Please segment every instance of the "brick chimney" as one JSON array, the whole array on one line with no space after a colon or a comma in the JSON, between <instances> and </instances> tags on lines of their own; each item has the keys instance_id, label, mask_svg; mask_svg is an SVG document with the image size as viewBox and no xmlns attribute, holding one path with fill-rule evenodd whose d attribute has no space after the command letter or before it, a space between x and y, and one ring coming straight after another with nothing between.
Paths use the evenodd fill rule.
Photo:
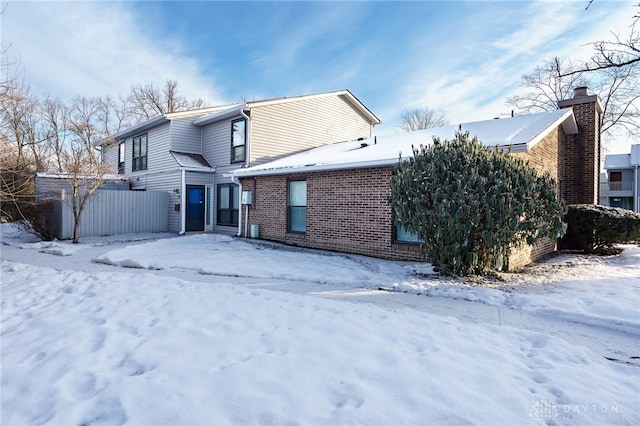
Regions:
<instances>
[{"instance_id":1,"label":"brick chimney","mask_svg":"<svg viewBox=\"0 0 640 426\"><path fill-rule=\"evenodd\" d=\"M572 135L564 135L564 141L559 148L559 185L561 198L568 204L597 204L599 200L599 187L601 156L601 128L602 106L597 95L589 95L587 87L576 87L573 98L559 101L558 105L559 109L572 108L578 128L578 134Z\"/></svg>"}]
</instances>

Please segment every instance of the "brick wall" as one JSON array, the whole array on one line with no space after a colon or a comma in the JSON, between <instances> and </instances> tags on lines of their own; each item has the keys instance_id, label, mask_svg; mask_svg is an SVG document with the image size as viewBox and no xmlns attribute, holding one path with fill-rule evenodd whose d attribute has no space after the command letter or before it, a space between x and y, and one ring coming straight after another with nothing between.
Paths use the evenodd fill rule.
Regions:
<instances>
[{"instance_id":1,"label":"brick wall","mask_svg":"<svg viewBox=\"0 0 640 426\"><path fill-rule=\"evenodd\" d=\"M553 240L546 239L541 241L532 246L526 245L520 247L514 248L508 260L507 269L510 270L514 270L527 265L533 262L541 259L553 252L556 248L556 242Z\"/></svg>"},{"instance_id":2,"label":"brick wall","mask_svg":"<svg viewBox=\"0 0 640 426\"><path fill-rule=\"evenodd\" d=\"M561 142L565 136L559 126L540 141L528 152L514 153L512 155L523 159L539 173L547 173L553 177L558 183L558 168Z\"/></svg>"},{"instance_id":3,"label":"brick wall","mask_svg":"<svg viewBox=\"0 0 640 426\"><path fill-rule=\"evenodd\" d=\"M242 179L243 190L254 191L254 203L249 208L249 224L260 224L260 238L299 246L366 255L389 259L421 260L419 245L394 243L391 216L391 209L387 201L390 195L389 182L393 167L379 167L359 169L330 171L305 174L266 176ZM290 180L307 180L307 228L305 234L287 232L287 187Z\"/></svg>"},{"instance_id":4,"label":"brick wall","mask_svg":"<svg viewBox=\"0 0 640 426\"><path fill-rule=\"evenodd\" d=\"M301 174L266 176L241 179L243 190L253 191L254 202L249 208L248 224L260 224L260 238L298 246L365 255L394 260L422 260L420 245L393 242L393 230L391 209L387 201L390 195L389 181L392 173L392 167L379 167ZM307 230L305 234L287 232L287 195L288 181L307 180ZM555 250L555 241L545 241L533 246L525 246L514 250L508 261L508 269L516 269L543 257ZM537 152L516 154L528 159L533 166L545 171L557 163L557 132L540 142Z\"/></svg>"},{"instance_id":5,"label":"brick wall","mask_svg":"<svg viewBox=\"0 0 640 426\"><path fill-rule=\"evenodd\" d=\"M601 109L595 95L573 98L559 103L560 107L572 107L578 126L578 135L566 135L562 155L562 163L560 167L560 188L561 198L568 204L597 204L599 200L599 187L601 156L600 123Z\"/></svg>"},{"instance_id":6,"label":"brick wall","mask_svg":"<svg viewBox=\"0 0 640 426\"><path fill-rule=\"evenodd\" d=\"M558 177L560 172L561 156L566 136L559 126L535 145L530 151L522 153L515 153L512 155L522 158L539 173L547 173L552 177L560 184ZM507 264L509 270L513 270L531 263L542 258L551 253L556 249L556 245L555 241L549 240L539 241L535 246L527 246L517 247L513 249Z\"/></svg>"},{"instance_id":7,"label":"brick wall","mask_svg":"<svg viewBox=\"0 0 640 426\"><path fill-rule=\"evenodd\" d=\"M421 260L420 245L394 243L391 210L387 200L390 194L389 181L393 167L370 168L329 171L304 174L265 176L241 179L244 190L254 191L254 203L249 209L248 223L260 225L260 238L301 246L399 260ZM567 203L593 203L597 201L599 184L600 147L599 130L599 112L597 103L574 101L570 104L574 109L579 129L579 135L566 135L559 126L533 147L529 152L512 154L527 160L530 165L540 172L547 172L558 181L560 197ZM307 231L303 234L287 232L287 189L289 180L307 180ZM532 246L526 246L514 250L508 261L509 269L514 269L539 259L555 250L555 241L547 240Z\"/></svg>"}]
</instances>

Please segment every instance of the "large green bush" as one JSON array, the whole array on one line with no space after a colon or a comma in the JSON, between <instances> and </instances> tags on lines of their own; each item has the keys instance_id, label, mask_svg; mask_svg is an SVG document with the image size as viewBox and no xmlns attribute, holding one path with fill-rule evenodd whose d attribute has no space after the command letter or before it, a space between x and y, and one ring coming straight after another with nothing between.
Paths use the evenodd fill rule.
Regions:
<instances>
[{"instance_id":1,"label":"large green bush","mask_svg":"<svg viewBox=\"0 0 640 426\"><path fill-rule=\"evenodd\" d=\"M565 249L581 250L586 253L611 253L615 244L620 244L636 242L640 242L640 214L626 209L595 205L581 205L569 205L565 219L567 226L567 232L560 242L560 248Z\"/></svg>"},{"instance_id":2,"label":"large green bush","mask_svg":"<svg viewBox=\"0 0 640 426\"><path fill-rule=\"evenodd\" d=\"M476 274L495 270L496 266L504 263L514 247L525 243L530 244L545 238L555 239L565 233L562 218L565 212L564 204L558 200L555 181L547 175L540 176L521 159L496 149L487 149L475 138L470 140L468 133L457 132L454 139L441 141L435 137L432 145L414 150L413 157L399 162L392 177L390 202L396 221L421 238L427 257L442 274Z\"/></svg>"}]
</instances>

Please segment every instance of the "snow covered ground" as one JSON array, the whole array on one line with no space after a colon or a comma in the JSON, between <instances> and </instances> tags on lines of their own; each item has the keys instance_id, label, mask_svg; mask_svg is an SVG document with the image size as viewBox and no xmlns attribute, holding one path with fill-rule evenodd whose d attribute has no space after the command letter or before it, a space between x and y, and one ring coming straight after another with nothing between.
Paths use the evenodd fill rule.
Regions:
<instances>
[{"instance_id":1,"label":"snow covered ground","mask_svg":"<svg viewBox=\"0 0 640 426\"><path fill-rule=\"evenodd\" d=\"M596 257L563 254L518 274L504 274L504 281L466 281L435 276L428 264L390 261L293 248L264 242L239 240L217 235L142 235L83 239L79 246L63 242L39 242L2 224L1 301L1 424L130 424L134 425L177 424L470 424L640 424L640 247L627 246L620 256Z\"/></svg>"}]
</instances>

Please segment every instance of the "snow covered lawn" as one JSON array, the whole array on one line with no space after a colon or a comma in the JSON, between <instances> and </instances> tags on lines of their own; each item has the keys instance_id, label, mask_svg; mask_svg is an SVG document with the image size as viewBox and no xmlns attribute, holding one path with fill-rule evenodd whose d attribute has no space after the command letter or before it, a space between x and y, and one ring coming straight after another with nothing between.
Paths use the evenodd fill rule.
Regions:
<instances>
[{"instance_id":1,"label":"snow covered lawn","mask_svg":"<svg viewBox=\"0 0 640 426\"><path fill-rule=\"evenodd\" d=\"M218 424L519 424L640 424L640 366L613 362L586 348L544 333L491 324L463 322L453 317L432 314L426 309L400 309L392 305L344 301L287 291L275 291L241 282L248 279L283 280L309 291L392 288L410 298L430 302L443 296L480 303L591 322L592 326L640 336L640 249L630 246L621 257L581 265L583 279L559 268L558 279L547 283L548 273L523 284L516 276L497 288L469 286L429 275L429 265L382 261L375 259L282 248L276 245L239 241L212 235L198 235L132 244L107 245L95 256L99 263L78 271L71 260L84 252L59 241L45 248L39 242L3 245L1 310L2 389L1 424L130 424L135 425ZM168 271L196 271L203 280L175 277ZM36 254L46 249L57 264L47 268ZM104 264L132 266L149 270L104 267ZM206 282L213 274L230 282ZM96 250L94 242L83 247L85 252Z\"/></svg>"}]
</instances>

